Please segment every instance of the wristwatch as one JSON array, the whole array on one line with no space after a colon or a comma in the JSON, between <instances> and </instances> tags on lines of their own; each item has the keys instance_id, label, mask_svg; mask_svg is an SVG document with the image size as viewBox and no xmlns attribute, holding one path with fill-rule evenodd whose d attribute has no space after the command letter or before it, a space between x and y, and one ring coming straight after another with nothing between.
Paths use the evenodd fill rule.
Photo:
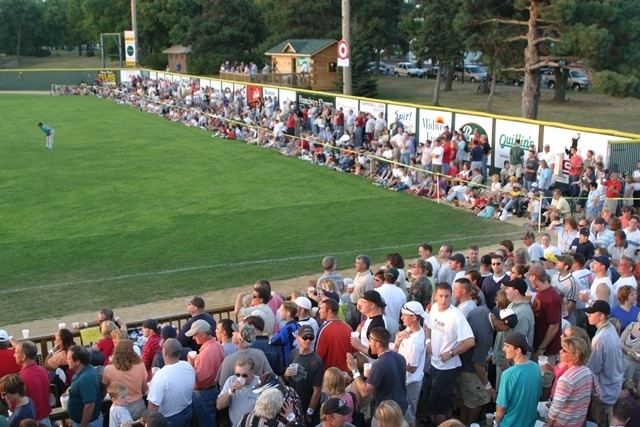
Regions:
<instances>
[{"instance_id":1,"label":"wristwatch","mask_svg":"<svg viewBox=\"0 0 640 427\"><path fill-rule=\"evenodd\" d=\"M454 356L453 350L451 350L450 353L450 357L453 358Z\"/></svg>"}]
</instances>

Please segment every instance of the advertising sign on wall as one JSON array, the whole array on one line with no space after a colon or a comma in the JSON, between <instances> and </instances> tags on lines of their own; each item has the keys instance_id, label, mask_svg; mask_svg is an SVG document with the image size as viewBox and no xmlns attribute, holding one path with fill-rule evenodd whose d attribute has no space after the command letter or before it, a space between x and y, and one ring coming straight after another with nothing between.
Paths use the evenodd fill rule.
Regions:
<instances>
[{"instance_id":1,"label":"advertising sign on wall","mask_svg":"<svg viewBox=\"0 0 640 427\"><path fill-rule=\"evenodd\" d=\"M219 92L222 90L221 87L221 81L212 79L210 82L210 86L214 91L215 92Z\"/></svg>"},{"instance_id":2,"label":"advertising sign on wall","mask_svg":"<svg viewBox=\"0 0 640 427\"><path fill-rule=\"evenodd\" d=\"M386 117L386 105L383 103L375 102L368 100L360 100L360 111L373 114L377 118L381 112L383 115L383 117Z\"/></svg>"},{"instance_id":3,"label":"advertising sign on wall","mask_svg":"<svg viewBox=\"0 0 640 427\"><path fill-rule=\"evenodd\" d=\"M469 140L476 129L479 131L480 135L487 135L488 141L491 142L493 134L492 129L493 120L487 117L462 114L455 114L455 122L454 129L458 130L462 128L466 139Z\"/></svg>"},{"instance_id":4,"label":"advertising sign on wall","mask_svg":"<svg viewBox=\"0 0 640 427\"><path fill-rule=\"evenodd\" d=\"M279 92L279 99L280 109L283 110L286 102L296 102L297 98L297 94L296 91L285 89L280 89Z\"/></svg>"},{"instance_id":5,"label":"advertising sign on wall","mask_svg":"<svg viewBox=\"0 0 640 427\"><path fill-rule=\"evenodd\" d=\"M233 83L224 81L221 81L221 86L222 90L225 95L232 94L233 92Z\"/></svg>"},{"instance_id":6,"label":"advertising sign on wall","mask_svg":"<svg viewBox=\"0 0 640 427\"><path fill-rule=\"evenodd\" d=\"M358 113L359 109L359 104L357 99L346 98L336 97L336 108L342 108L345 113L351 110L356 114Z\"/></svg>"},{"instance_id":7,"label":"advertising sign on wall","mask_svg":"<svg viewBox=\"0 0 640 427\"><path fill-rule=\"evenodd\" d=\"M277 88L267 87L263 87L263 92L264 98L278 99L279 96Z\"/></svg>"},{"instance_id":8,"label":"advertising sign on wall","mask_svg":"<svg viewBox=\"0 0 640 427\"><path fill-rule=\"evenodd\" d=\"M529 146L534 146L538 151L539 135L539 125L532 124L515 121L496 119L496 128L494 142L494 161L493 166L502 169L505 160L509 160L511 148L515 145L515 141L519 138L522 149L527 150Z\"/></svg>"},{"instance_id":9,"label":"advertising sign on wall","mask_svg":"<svg viewBox=\"0 0 640 427\"><path fill-rule=\"evenodd\" d=\"M241 93L246 93L246 85L244 84L234 83L233 85L234 89L234 93L238 91L241 91Z\"/></svg>"},{"instance_id":10,"label":"advertising sign on wall","mask_svg":"<svg viewBox=\"0 0 640 427\"><path fill-rule=\"evenodd\" d=\"M116 86L117 84L116 74L115 71L109 70L100 70L97 74L97 79L101 81L103 85L108 86Z\"/></svg>"},{"instance_id":11,"label":"advertising sign on wall","mask_svg":"<svg viewBox=\"0 0 640 427\"><path fill-rule=\"evenodd\" d=\"M418 136L421 143L428 139L433 141L443 132L446 125L452 128L452 112L424 109L419 109L419 132Z\"/></svg>"},{"instance_id":12,"label":"advertising sign on wall","mask_svg":"<svg viewBox=\"0 0 640 427\"><path fill-rule=\"evenodd\" d=\"M297 101L300 106L303 107L307 105L312 106L312 105L319 106L326 105L333 109L335 106L335 97L327 95L322 94L317 94L306 92L300 92L296 94L298 98Z\"/></svg>"},{"instance_id":13,"label":"advertising sign on wall","mask_svg":"<svg viewBox=\"0 0 640 427\"><path fill-rule=\"evenodd\" d=\"M416 132L417 110L416 108L393 104L387 104L388 125L391 127L394 123L398 122L402 123L404 130L414 133Z\"/></svg>"},{"instance_id":14,"label":"advertising sign on wall","mask_svg":"<svg viewBox=\"0 0 640 427\"><path fill-rule=\"evenodd\" d=\"M263 97L263 91L261 86L253 85L247 85L247 101L249 105L253 106L259 99Z\"/></svg>"},{"instance_id":15,"label":"advertising sign on wall","mask_svg":"<svg viewBox=\"0 0 640 427\"><path fill-rule=\"evenodd\" d=\"M200 87L202 88L206 88L211 87L211 80L207 79L200 79Z\"/></svg>"}]
</instances>

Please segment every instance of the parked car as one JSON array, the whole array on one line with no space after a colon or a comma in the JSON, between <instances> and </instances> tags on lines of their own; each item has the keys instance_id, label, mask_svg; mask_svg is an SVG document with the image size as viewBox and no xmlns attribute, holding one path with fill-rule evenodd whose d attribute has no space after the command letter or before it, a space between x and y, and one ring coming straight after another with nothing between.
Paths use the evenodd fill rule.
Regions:
<instances>
[{"instance_id":1,"label":"parked car","mask_svg":"<svg viewBox=\"0 0 640 427\"><path fill-rule=\"evenodd\" d=\"M394 71L394 75L397 77L401 76L412 77L424 78L426 74L425 70L417 67L414 63L408 62L400 62L395 65Z\"/></svg>"},{"instance_id":2,"label":"parked car","mask_svg":"<svg viewBox=\"0 0 640 427\"><path fill-rule=\"evenodd\" d=\"M488 79L488 75L486 69L479 65L475 65L471 64L464 66L464 79L473 82L477 82ZM463 66L456 66L454 73L454 80L458 80L462 79L463 71Z\"/></svg>"},{"instance_id":3,"label":"parked car","mask_svg":"<svg viewBox=\"0 0 640 427\"><path fill-rule=\"evenodd\" d=\"M577 69L569 69L569 73L567 77L567 89L571 88L575 91L588 90L591 83L588 76L583 70ZM541 70L541 84L551 89L556 87L555 74L555 68L546 68Z\"/></svg>"},{"instance_id":4,"label":"parked car","mask_svg":"<svg viewBox=\"0 0 640 427\"><path fill-rule=\"evenodd\" d=\"M392 66L381 61L382 62L377 63L374 61L370 62L369 61L367 68L369 72L373 74L377 66L377 73L381 75L389 75L393 74L393 68Z\"/></svg>"},{"instance_id":5,"label":"parked car","mask_svg":"<svg viewBox=\"0 0 640 427\"><path fill-rule=\"evenodd\" d=\"M437 78L437 75L439 71L439 67L438 66L430 65L423 65L422 69L425 71L425 77L428 78Z\"/></svg>"}]
</instances>

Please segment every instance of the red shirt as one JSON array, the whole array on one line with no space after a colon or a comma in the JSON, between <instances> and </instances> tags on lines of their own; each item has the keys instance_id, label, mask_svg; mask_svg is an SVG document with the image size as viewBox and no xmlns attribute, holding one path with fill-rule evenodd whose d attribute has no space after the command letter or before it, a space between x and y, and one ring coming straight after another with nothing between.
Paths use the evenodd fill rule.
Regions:
<instances>
[{"instance_id":1,"label":"red shirt","mask_svg":"<svg viewBox=\"0 0 640 427\"><path fill-rule=\"evenodd\" d=\"M570 159L569 164L569 175L572 176L578 176L581 174L582 168L583 163L581 158L578 154L574 154Z\"/></svg>"},{"instance_id":2,"label":"red shirt","mask_svg":"<svg viewBox=\"0 0 640 427\"><path fill-rule=\"evenodd\" d=\"M142 356L142 360L144 364L148 374L150 374L151 369L153 360L155 356L160 349L160 341L161 339L159 335L153 332L148 338L144 346Z\"/></svg>"},{"instance_id":3,"label":"red shirt","mask_svg":"<svg viewBox=\"0 0 640 427\"><path fill-rule=\"evenodd\" d=\"M365 117L362 115L358 115L355 119L355 126L358 127L364 127L365 125Z\"/></svg>"},{"instance_id":4,"label":"red shirt","mask_svg":"<svg viewBox=\"0 0 640 427\"><path fill-rule=\"evenodd\" d=\"M345 373L350 371L346 363L346 354L355 352L350 343L352 328L344 322L336 320L326 322L320 330L316 344L316 352L322 360L324 368L336 367Z\"/></svg>"},{"instance_id":5,"label":"red shirt","mask_svg":"<svg viewBox=\"0 0 640 427\"><path fill-rule=\"evenodd\" d=\"M533 310L535 319L534 334L534 349L538 348L543 340L546 333L550 325L556 324L560 327L562 319L561 310L562 301L560 295L552 286L545 290L537 293L533 305ZM559 353L560 349L560 342L561 328L559 327L555 335L544 351L544 355L555 355Z\"/></svg>"},{"instance_id":6,"label":"red shirt","mask_svg":"<svg viewBox=\"0 0 640 427\"><path fill-rule=\"evenodd\" d=\"M295 116L291 114L292 115L289 115L286 121L286 127L289 129L294 129L295 127L296 121Z\"/></svg>"},{"instance_id":7,"label":"red shirt","mask_svg":"<svg viewBox=\"0 0 640 427\"><path fill-rule=\"evenodd\" d=\"M452 150L451 145L448 143L444 145L443 150L443 156L442 160L443 164L448 165L452 158Z\"/></svg>"},{"instance_id":8,"label":"red shirt","mask_svg":"<svg viewBox=\"0 0 640 427\"><path fill-rule=\"evenodd\" d=\"M106 338L102 338L95 344L103 355L104 359L103 363L106 367L110 362L110 358L113 353L114 349L114 343L111 337Z\"/></svg>"},{"instance_id":9,"label":"red shirt","mask_svg":"<svg viewBox=\"0 0 640 427\"><path fill-rule=\"evenodd\" d=\"M36 419L39 420L48 417L51 412L51 407L49 398L50 390L50 383L47 371L36 363L32 363L23 367L19 373L19 374L26 386L26 395L33 400L36 410Z\"/></svg>"},{"instance_id":10,"label":"red shirt","mask_svg":"<svg viewBox=\"0 0 640 427\"><path fill-rule=\"evenodd\" d=\"M622 184L619 180L615 179L610 179L605 182L606 193L606 197L609 198L615 198L619 197L620 193L622 190Z\"/></svg>"},{"instance_id":11,"label":"red shirt","mask_svg":"<svg viewBox=\"0 0 640 427\"><path fill-rule=\"evenodd\" d=\"M338 112L336 116L336 125L339 126L344 126L344 113L342 112Z\"/></svg>"},{"instance_id":12,"label":"red shirt","mask_svg":"<svg viewBox=\"0 0 640 427\"><path fill-rule=\"evenodd\" d=\"M194 369L196 373L196 381L195 388L199 390L203 390L211 387L216 384L216 378L224 357L224 352L220 343L216 339L212 339L207 341L200 347L200 351L195 360L194 365Z\"/></svg>"},{"instance_id":13,"label":"red shirt","mask_svg":"<svg viewBox=\"0 0 640 427\"><path fill-rule=\"evenodd\" d=\"M14 374L19 373L21 369L20 365L16 363L14 355L15 352L13 348L8 348L4 349L0 349L0 378L8 374Z\"/></svg>"}]
</instances>

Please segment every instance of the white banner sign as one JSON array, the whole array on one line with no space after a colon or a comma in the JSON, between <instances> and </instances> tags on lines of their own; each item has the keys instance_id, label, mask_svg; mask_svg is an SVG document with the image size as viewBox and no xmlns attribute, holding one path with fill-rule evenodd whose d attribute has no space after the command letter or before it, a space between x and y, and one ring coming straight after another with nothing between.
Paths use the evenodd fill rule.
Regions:
<instances>
[{"instance_id":1,"label":"white banner sign","mask_svg":"<svg viewBox=\"0 0 640 427\"><path fill-rule=\"evenodd\" d=\"M385 118L386 113L386 106L384 103L374 102L366 100L360 100L360 111L373 114L376 119L381 112Z\"/></svg>"},{"instance_id":2,"label":"white banner sign","mask_svg":"<svg viewBox=\"0 0 640 427\"><path fill-rule=\"evenodd\" d=\"M390 126L394 123L398 122L402 123L404 130L412 133L416 133L417 110L416 108L404 106L393 104L387 104L388 112L387 110L388 118L388 125Z\"/></svg>"},{"instance_id":3,"label":"white banner sign","mask_svg":"<svg viewBox=\"0 0 640 427\"><path fill-rule=\"evenodd\" d=\"M213 90L215 94L215 92L219 92L222 90L221 85L221 81L219 80L210 79L210 86Z\"/></svg>"},{"instance_id":4,"label":"white banner sign","mask_svg":"<svg viewBox=\"0 0 640 427\"><path fill-rule=\"evenodd\" d=\"M539 125L532 124L515 121L496 119L496 130L494 144L494 162L493 166L497 168L502 169L504 165L504 161L510 159L510 150L515 144L516 139L520 139L521 147L526 151L530 146L534 146L538 152L539 134Z\"/></svg>"},{"instance_id":5,"label":"white banner sign","mask_svg":"<svg viewBox=\"0 0 640 427\"><path fill-rule=\"evenodd\" d=\"M295 91L291 90L284 89L280 89L279 92L279 101L280 109L284 111L284 106L287 101L292 102L296 102L297 100L297 94Z\"/></svg>"},{"instance_id":6,"label":"white banner sign","mask_svg":"<svg viewBox=\"0 0 640 427\"><path fill-rule=\"evenodd\" d=\"M343 112L347 113L350 109L351 110L356 114L357 114L359 110L359 106L358 101L357 99L345 98L336 97L336 108L343 108Z\"/></svg>"},{"instance_id":7,"label":"white banner sign","mask_svg":"<svg viewBox=\"0 0 640 427\"><path fill-rule=\"evenodd\" d=\"M211 87L211 80L207 79L200 79L200 87L202 88L206 88Z\"/></svg>"},{"instance_id":8,"label":"white banner sign","mask_svg":"<svg viewBox=\"0 0 640 427\"><path fill-rule=\"evenodd\" d=\"M149 76L150 79L155 80L157 79L158 75L159 74L155 71L150 71Z\"/></svg>"},{"instance_id":9,"label":"white banner sign","mask_svg":"<svg viewBox=\"0 0 640 427\"><path fill-rule=\"evenodd\" d=\"M221 84L221 88L225 96L233 93L233 83L224 81L222 81Z\"/></svg>"},{"instance_id":10,"label":"white banner sign","mask_svg":"<svg viewBox=\"0 0 640 427\"><path fill-rule=\"evenodd\" d=\"M234 92L241 91L241 93L246 94L246 85L244 84L235 83L233 84L234 90Z\"/></svg>"},{"instance_id":11,"label":"white banner sign","mask_svg":"<svg viewBox=\"0 0 640 427\"><path fill-rule=\"evenodd\" d=\"M122 69L120 73L120 81L123 82L130 82L131 78L136 76L140 74L140 70L134 69Z\"/></svg>"},{"instance_id":12,"label":"white banner sign","mask_svg":"<svg viewBox=\"0 0 640 427\"><path fill-rule=\"evenodd\" d=\"M443 133L445 126L449 126L450 130L452 127L452 112L424 109L419 109L419 141L424 142L427 140L434 140Z\"/></svg>"},{"instance_id":13,"label":"white banner sign","mask_svg":"<svg viewBox=\"0 0 640 427\"><path fill-rule=\"evenodd\" d=\"M265 99L270 98L273 100L277 100L279 96L277 88L269 87L263 87L263 96Z\"/></svg>"}]
</instances>

